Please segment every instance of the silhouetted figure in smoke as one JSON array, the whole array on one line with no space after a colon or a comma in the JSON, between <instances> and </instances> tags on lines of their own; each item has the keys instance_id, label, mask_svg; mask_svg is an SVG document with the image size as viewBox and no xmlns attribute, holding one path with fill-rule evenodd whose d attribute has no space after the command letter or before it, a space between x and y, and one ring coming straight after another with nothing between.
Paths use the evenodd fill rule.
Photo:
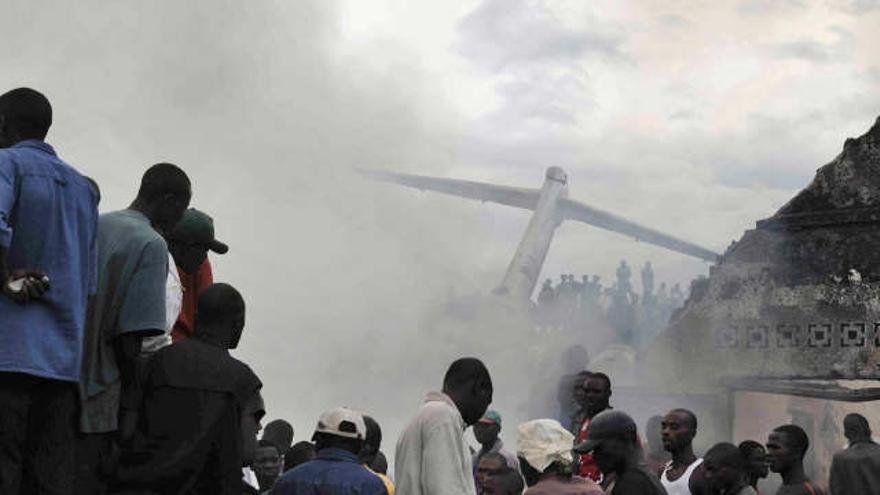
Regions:
<instances>
[{"instance_id":1,"label":"silhouetted figure in smoke","mask_svg":"<svg viewBox=\"0 0 880 495\"><path fill-rule=\"evenodd\" d=\"M621 260L620 264L616 270L617 284L617 290L628 295L633 292L631 282L632 271L625 260Z\"/></svg>"},{"instance_id":2,"label":"silhouetted figure in smoke","mask_svg":"<svg viewBox=\"0 0 880 495\"><path fill-rule=\"evenodd\" d=\"M683 292L679 283L676 283L671 290L670 294L671 304L673 309L678 309L682 307L685 301L685 297Z\"/></svg>"},{"instance_id":3,"label":"silhouetted figure in smoke","mask_svg":"<svg viewBox=\"0 0 880 495\"><path fill-rule=\"evenodd\" d=\"M538 299L537 299L539 306L544 307L548 307L552 306L555 300L556 294L552 284L552 280L548 278L545 281L538 295Z\"/></svg>"},{"instance_id":4,"label":"silhouetted figure in smoke","mask_svg":"<svg viewBox=\"0 0 880 495\"><path fill-rule=\"evenodd\" d=\"M634 345L635 341L635 333L634 333L636 322L635 306L633 303L635 294L622 290L618 285L611 295L611 303L608 309L607 317L610 325L615 329L619 342L626 345Z\"/></svg>"},{"instance_id":5,"label":"silhouetted figure in smoke","mask_svg":"<svg viewBox=\"0 0 880 495\"><path fill-rule=\"evenodd\" d=\"M559 380L557 390L557 403L559 407L558 415L560 423L570 430L576 427L571 424L572 419L581 407L578 395L582 390L583 382L587 374L586 368L589 362L589 354L583 346L573 345L566 350L562 360L563 364L563 374Z\"/></svg>"},{"instance_id":6,"label":"silhouetted figure in smoke","mask_svg":"<svg viewBox=\"0 0 880 495\"><path fill-rule=\"evenodd\" d=\"M692 443L697 431L697 419L694 413L685 409L674 409L666 414L661 423L661 435L664 448L672 455L672 460L668 463L660 477L660 481L669 495L690 495L699 491L702 478L702 473L696 471L703 461L694 454Z\"/></svg>"},{"instance_id":7,"label":"silhouetted figure in smoke","mask_svg":"<svg viewBox=\"0 0 880 495\"><path fill-rule=\"evenodd\" d=\"M576 415L572 423L576 426L575 435L577 443L585 442L588 437L588 429L594 417L604 411L610 408L610 398L612 394L611 382L609 377L603 373L593 372L588 372L577 394L577 398L580 402L581 409ZM591 479L598 482L601 478L601 471L590 454L583 454L576 459L576 472L579 476Z\"/></svg>"},{"instance_id":8,"label":"silhouetted figure in smoke","mask_svg":"<svg viewBox=\"0 0 880 495\"><path fill-rule=\"evenodd\" d=\"M572 476L573 462L572 450L574 437L557 422L549 419L537 419L519 425L517 442L520 466L528 488L524 495L604 495L602 489L592 480Z\"/></svg>"},{"instance_id":9,"label":"silhouetted figure in smoke","mask_svg":"<svg viewBox=\"0 0 880 495\"><path fill-rule=\"evenodd\" d=\"M845 417L843 423L845 436L849 442L848 448L834 455L830 472L829 491L830 495L838 495L866 493L876 494L880 492L880 446L872 440L872 433L866 417L852 412Z\"/></svg>"},{"instance_id":10,"label":"silhouetted figure in smoke","mask_svg":"<svg viewBox=\"0 0 880 495\"><path fill-rule=\"evenodd\" d=\"M430 392L417 416L410 422L398 440L395 463L395 473L398 491L407 495L472 495L475 491L472 463L463 438L465 428L474 424L481 418L492 401L493 391L492 380L484 364L476 358L462 358L452 363L443 379L443 393Z\"/></svg>"},{"instance_id":11,"label":"silhouetted figure in smoke","mask_svg":"<svg viewBox=\"0 0 880 495\"><path fill-rule=\"evenodd\" d=\"M364 415L363 417L366 430L366 437L361 451L359 455L360 462L368 469L377 475L384 484L389 495L395 495L395 488L393 482L385 474L387 471L387 462L381 452L382 434L381 427L375 419L369 416Z\"/></svg>"},{"instance_id":12,"label":"silhouetted figure in smoke","mask_svg":"<svg viewBox=\"0 0 880 495\"><path fill-rule=\"evenodd\" d=\"M753 440L745 440L739 444L738 448L746 463L746 474L748 478L749 484L757 493L757 489L759 480L768 478L769 470L767 459L767 452L763 445Z\"/></svg>"},{"instance_id":13,"label":"silhouetted figure in smoke","mask_svg":"<svg viewBox=\"0 0 880 495\"><path fill-rule=\"evenodd\" d=\"M0 273L0 439L0 493L68 493L74 478L75 419L77 410L77 383L82 375L79 367L86 330L84 324L88 297L94 292L98 195L88 179L58 157L52 147L44 141L52 123L52 108L46 96L30 88L19 88L0 95Z\"/></svg>"},{"instance_id":14,"label":"silhouetted figure in smoke","mask_svg":"<svg viewBox=\"0 0 880 495\"><path fill-rule=\"evenodd\" d=\"M666 495L665 491L655 475L645 469L641 460L641 455L636 424L630 416L625 413L611 410L598 414L590 424L586 441L577 445L574 450L582 455L591 454L606 480L611 480L605 491L610 495Z\"/></svg>"},{"instance_id":15,"label":"silhouetted figure in smoke","mask_svg":"<svg viewBox=\"0 0 880 495\"><path fill-rule=\"evenodd\" d=\"M663 416L655 415L648 419L644 433L645 438L647 442L646 463L650 471L660 476L671 459L671 455L664 449L662 438L662 424Z\"/></svg>"},{"instance_id":16,"label":"silhouetted figure in smoke","mask_svg":"<svg viewBox=\"0 0 880 495\"><path fill-rule=\"evenodd\" d=\"M643 303L648 304L653 300L654 286L654 272L650 261L647 261L641 271L642 295Z\"/></svg>"},{"instance_id":17,"label":"silhouetted figure in smoke","mask_svg":"<svg viewBox=\"0 0 880 495\"><path fill-rule=\"evenodd\" d=\"M824 491L817 486L807 477L804 467L804 458L809 448L809 438L803 429L795 425L785 425L776 428L770 434L766 445L770 462L770 470L782 477L783 484L776 493L780 495L824 495Z\"/></svg>"},{"instance_id":18,"label":"silhouetted figure in smoke","mask_svg":"<svg viewBox=\"0 0 880 495\"><path fill-rule=\"evenodd\" d=\"M711 487L712 495L757 495L755 489L748 484L747 465L739 449L731 443L720 443L713 446L705 455L704 470L707 481Z\"/></svg>"},{"instance_id":19,"label":"silhouetted figure in smoke","mask_svg":"<svg viewBox=\"0 0 880 495\"><path fill-rule=\"evenodd\" d=\"M161 349L152 357L144 382L144 401L139 411L140 421L130 445L124 450L120 468L117 474L117 487L124 493L141 490L159 493L239 493L243 467L253 460L259 418L265 413L259 392L263 384L249 367L229 354L229 350L237 348L245 323L245 303L239 292L227 284L214 284L203 292L198 301L199 318L197 331L194 337Z\"/></svg>"}]
</instances>

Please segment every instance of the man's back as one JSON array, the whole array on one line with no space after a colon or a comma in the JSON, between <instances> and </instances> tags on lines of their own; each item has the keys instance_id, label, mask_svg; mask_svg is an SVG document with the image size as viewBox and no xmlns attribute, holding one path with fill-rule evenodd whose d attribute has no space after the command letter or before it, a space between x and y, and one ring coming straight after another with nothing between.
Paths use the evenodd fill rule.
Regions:
<instances>
[{"instance_id":1,"label":"man's back","mask_svg":"<svg viewBox=\"0 0 880 495\"><path fill-rule=\"evenodd\" d=\"M272 493L276 495L388 495L385 485L380 478L359 463L357 456L345 450L337 448L327 448L318 452L316 459L303 464L287 472L280 478L272 489Z\"/></svg>"},{"instance_id":2,"label":"man's back","mask_svg":"<svg viewBox=\"0 0 880 495\"><path fill-rule=\"evenodd\" d=\"M830 495L838 495L866 493L880 493L880 445L873 442L860 442L852 445L844 451L839 452L834 456L831 467L829 490Z\"/></svg>"},{"instance_id":3,"label":"man's back","mask_svg":"<svg viewBox=\"0 0 880 495\"><path fill-rule=\"evenodd\" d=\"M471 457L463 439L465 424L454 403L443 393L430 393L418 414L410 423L402 434L397 445L395 464L395 474L398 493L409 495L472 495L476 490L472 473Z\"/></svg>"},{"instance_id":4,"label":"man's back","mask_svg":"<svg viewBox=\"0 0 880 495\"><path fill-rule=\"evenodd\" d=\"M578 477L565 478L561 477L551 477L540 481L525 491L525 495L604 495L603 490L594 481Z\"/></svg>"},{"instance_id":5,"label":"man's back","mask_svg":"<svg viewBox=\"0 0 880 495\"><path fill-rule=\"evenodd\" d=\"M3 316L4 331L0 333L0 370L26 373L46 378L77 382L80 376L80 365L87 297L94 291L96 270L97 197L87 179L57 157L51 146L38 140L29 140L0 151L0 244L8 249L8 265L12 268L25 268L45 271L50 279L50 289L41 301L21 306L0 296L0 312Z\"/></svg>"},{"instance_id":6,"label":"man's back","mask_svg":"<svg viewBox=\"0 0 880 495\"><path fill-rule=\"evenodd\" d=\"M90 307L84 350L82 392L84 400L81 426L82 432L91 433L114 431L117 425L116 416L120 391L120 373L112 341L124 333L137 332L145 336L159 334L166 325L165 299L168 259L166 243L152 227L146 216L133 210L121 210L101 215L98 226L98 277L96 297ZM100 398L93 400L98 394L102 394Z\"/></svg>"},{"instance_id":7,"label":"man's back","mask_svg":"<svg viewBox=\"0 0 880 495\"><path fill-rule=\"evenodd\" d=\"M648 472L646 468L638 467L640 468L631 469L619 474L610 495L666 495L667 493L656 476Z\"/></svg>"}]
</instances>

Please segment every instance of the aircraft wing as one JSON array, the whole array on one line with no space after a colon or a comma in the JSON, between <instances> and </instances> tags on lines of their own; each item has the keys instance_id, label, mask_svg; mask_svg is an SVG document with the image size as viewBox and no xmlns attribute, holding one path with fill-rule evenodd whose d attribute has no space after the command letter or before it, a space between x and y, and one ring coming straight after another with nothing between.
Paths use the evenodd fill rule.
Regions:
<instances>
[{"instance_id":1,"label":"aircraft wing","mask_svg":"<svg viewBox=\"0 0 880 495\"><path fill-rule=\"evenodd\" d=\"M398 184L421 190L426 190L486 202L492 202L524 209L535 210L540 190L534 189L513 187L463 180L423 176L391 172L368 170L358 170L361 174L376 180Z\"/></svg>"},{"instance_id":2,"label":"aircraft wing","mask_svg":"<svg viewBox=\"0 0 880 495\"><path fill-rule=\"evenodd\" d=\"M715 262L720 255L697 245L663 233L654 229L648 228L613 214L587 205L579 202L563 198L560 202L560 209L564 219L580 221L596 227L622 234L638 240L711 262Z\"/></svg>"}]
</instances>

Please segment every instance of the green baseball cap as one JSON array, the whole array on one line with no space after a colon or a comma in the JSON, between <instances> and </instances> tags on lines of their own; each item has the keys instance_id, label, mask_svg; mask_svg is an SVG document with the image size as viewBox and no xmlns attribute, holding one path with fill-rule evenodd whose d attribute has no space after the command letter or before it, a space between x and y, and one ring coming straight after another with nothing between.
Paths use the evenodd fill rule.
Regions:
<instances>
[{"instance_id":1,"label":"green baseball cap","mask_svg":"<svg viewBox=\"0 0 880 495\"><path fill-rule=\"evenodd\" d=\"M493 410L488 410L479 421L481 423L493 423L501 427L502 422L501 415L497 411Z\"/></svg>"},{"instance_id":2,"label":"green baseball cap","mask_svg":"<svg viewBox=\"0 0 880 495\"><path fill-rule=\"evenodd\" d=\"M227 245L215 239L213 220L209 215L194 208L189 208L184 213L181 219L175 226L169 235L169 238L187 243L205 246L210 250L218 254L225 254L229 249Z\"/></svg>"}]
</instances>

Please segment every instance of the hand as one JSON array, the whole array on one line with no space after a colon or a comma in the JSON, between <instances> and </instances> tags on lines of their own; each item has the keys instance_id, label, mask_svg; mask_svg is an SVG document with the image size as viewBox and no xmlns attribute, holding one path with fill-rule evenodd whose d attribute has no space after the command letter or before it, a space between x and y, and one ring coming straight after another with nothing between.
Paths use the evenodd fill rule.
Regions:
<instances>
[{"instance_id":1,"label":"hand","mask_svg":"<svg viewBox=\"0 0 880 495\"><path fill-rule=\"evenodd\" d=\"M23 269L17 269L12 271L8 279L2 283L2 293L11 299L21 304L25 304L32 301L41 299L45 293L50 288L48 277L45 272L39 270ZM22 283L20 289L9 284L15 281Z\"/></svg>"}]
</instances>

